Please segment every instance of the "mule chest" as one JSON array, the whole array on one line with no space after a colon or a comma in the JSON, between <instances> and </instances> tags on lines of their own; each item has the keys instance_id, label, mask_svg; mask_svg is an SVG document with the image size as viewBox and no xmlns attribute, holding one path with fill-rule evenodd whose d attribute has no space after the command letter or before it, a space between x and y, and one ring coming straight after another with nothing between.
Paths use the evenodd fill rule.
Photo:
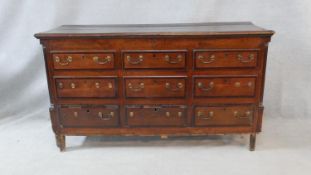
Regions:
<instances>
[{"instance_id":1,"label":"mule chest","mask_svg":"<svg viewBox=\"0 0 311 175\"><path fill-rule=\"evenodd\" d=\"M179 135L197 135L241 133L250 134L250 150L254 150L256 135L261 130L263 111L263 98L268 44L274 32L260 28L249 22L233 22L229 23L162 24L136 25L65 25L47 32L35 34L35 37L40 39L43 49L51 104L50 113L53 130L56 136L57 144L61 151L65 149L65 136L80 135L86 136L99 135L136 135L141 136L158 135L163 137Z\"/></svg>"}]
</instances>

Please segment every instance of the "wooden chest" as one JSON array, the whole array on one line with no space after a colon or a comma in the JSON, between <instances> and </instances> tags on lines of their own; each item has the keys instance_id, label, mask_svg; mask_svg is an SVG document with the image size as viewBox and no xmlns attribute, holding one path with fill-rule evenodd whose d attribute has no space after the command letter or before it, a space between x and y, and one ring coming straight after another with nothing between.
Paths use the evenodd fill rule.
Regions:
<instances>
[{"instance_id":1,"label":"wooden chest","mask_svg":"<svg viewBox=\"0 0 311 175\"><path fill-rule=\"evenodd\" d=\"M65 25L47 32L35 34L43 46L44 55L51 103L50 112L52 127L55 133L58 147L63 151L65 147L65 136L76 135L158 135L163 137L179 135L195 135L245 133L250 133L250 150L254 150L256 133L261 131L263 111L263 98L266 60L269 41L274 32L260 28L249 22L236 22L232 23L210 23L147 25Z\"/></svg>"}]
</instances>

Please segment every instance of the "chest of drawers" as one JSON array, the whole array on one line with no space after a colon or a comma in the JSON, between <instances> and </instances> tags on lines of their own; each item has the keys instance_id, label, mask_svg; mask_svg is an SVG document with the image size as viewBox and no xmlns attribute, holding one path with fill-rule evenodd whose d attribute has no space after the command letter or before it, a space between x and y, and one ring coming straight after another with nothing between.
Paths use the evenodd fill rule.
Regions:
<instances>
[{"instance_id":1,"label":"chest of drawers","mask_svg":"<svg viewBox=\"0 0 311 175\"><path fill-rule=\"evenodd\" d=\"M57 144L61 151L65 149L65 136L80 135L90 136L95 135L137 135L141 136L158 135L164 137L182 135L198 135L239 133L250 134L250 150L254 150L256 133L261 131L263 111L263 97L266 60L269 41L274 32L260 28L249 22L235 22L229 23L168 24L164 25L105 25L89 26L67 25L45 32L34 35L39 38L43 48L51 104L50 113L53 130L56 136Z\"/></svg>"}]
</instances>

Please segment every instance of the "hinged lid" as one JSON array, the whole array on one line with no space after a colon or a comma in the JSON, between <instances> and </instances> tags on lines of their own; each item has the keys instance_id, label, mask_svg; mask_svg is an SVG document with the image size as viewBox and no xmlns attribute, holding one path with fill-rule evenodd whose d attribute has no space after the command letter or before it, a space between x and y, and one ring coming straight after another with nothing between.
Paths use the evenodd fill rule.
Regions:
<instances>
[{"instance_id":1,"label":"hinged lid","mask_svg":"<svg viewBox=\"0 0 311 175\"><path fill-rule=\"evenodd\" d=\"M128 25L126 24L104 25L64 25L46 32L34 34L36 38L43 38L50 39L48 38L87 37L110 37L137 37L150 36L154 37L163 36L206 36L229 35L266 35L271 36L274 32L271 30L267 30L254 25L250 22L221 22L217 23L196 23L174 24L132 24Z\"/></svg>"}]
</instances>

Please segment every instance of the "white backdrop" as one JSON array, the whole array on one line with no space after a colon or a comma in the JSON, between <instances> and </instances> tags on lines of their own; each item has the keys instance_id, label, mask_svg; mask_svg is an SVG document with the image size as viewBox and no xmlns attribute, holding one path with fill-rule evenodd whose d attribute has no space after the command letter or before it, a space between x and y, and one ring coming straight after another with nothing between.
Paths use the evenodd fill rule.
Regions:
<instances>
[{"instance_id":1,"label":"white backdrop","mask_svg":"<svg viewBox=\"0 0 311 175\"><path fill-rule=\"evenodd\" d=\"M0 5L0 95L0 118L11 117L17 114L26 114L48 109L48 96L42 51L38 41L33 37L34 33L48 30L63 24L96 24L119 23L168 23L236 21L251 21L260 26L276 31L269 48L264 104L266 108L265 117L282 117L297 118L310 117L311 111L311 73L310 69L311 63L311 1L305 0L296 1L288 0L208 0L94 0L1 0Z\"/></svg>"},{"instance_id":2,"label":"white backdrop","mask_svg":"<svg viewBox=\"0 0 311 175\"><path fill-rule=\"evenodd\" d=\"M0 174L6 175L23 174L123 174L200 174L204 173L219 174L276 174L291 175L297 173L310 175L311 155L311 86L311 0L161 0L0 0ZM265 117L263 125L263 133L258 136L257 151L251 153L246 150L246 138L242 139L236 136L219 137L192 139L182 139L162 141L154 139L118 138L114 139L109 137L95 138L68 137L68 152L61 154L56 148L49 120L48 112L49 102L42 50L38 40L33 37L34 33L41 32L65 24L163 23L220 22L222 21L251 21L260 26L277 31L270 44L268 56L264 102L265 108Z\"/></svg>"}]
</instances>

